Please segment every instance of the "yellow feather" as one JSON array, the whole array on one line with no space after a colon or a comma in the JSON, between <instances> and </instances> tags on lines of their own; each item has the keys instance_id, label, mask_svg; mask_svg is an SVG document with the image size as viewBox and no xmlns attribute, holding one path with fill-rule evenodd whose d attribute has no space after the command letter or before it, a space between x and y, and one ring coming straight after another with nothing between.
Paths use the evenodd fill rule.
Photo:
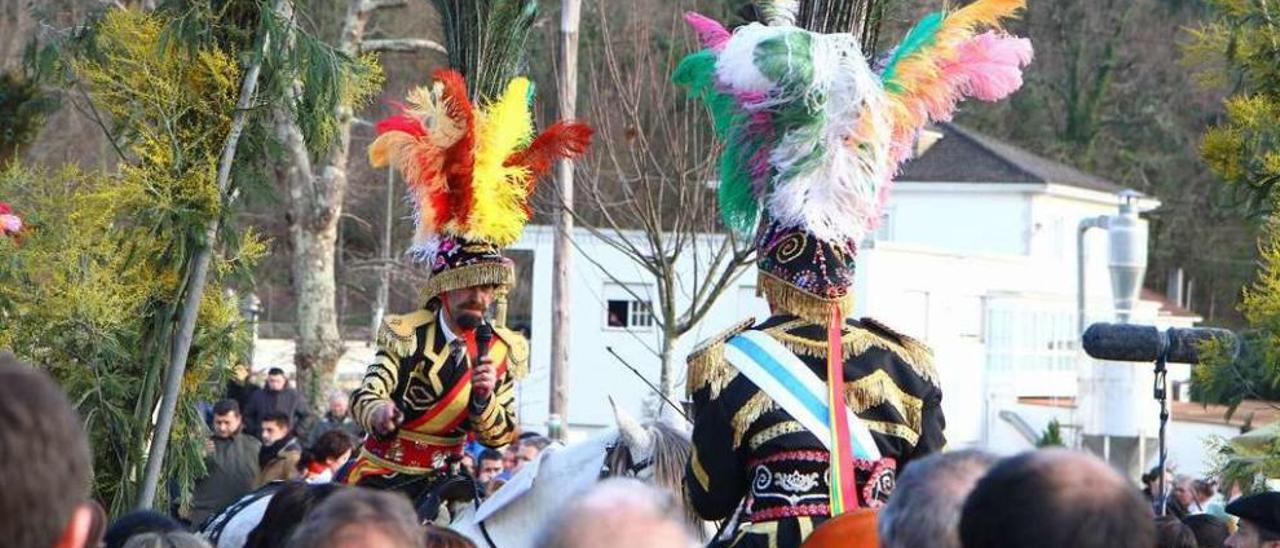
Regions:
<instances>
[{"instance_id":1,"label":"yellow feather","mask_svg":"<svg viewBox=\"0 0 1280 548\"><path fill-rule=\"evenodd\" d=\"M504 247L517 241L528 218L525 207L528 197L528 184L530 175L526 169L518 166L507 167L503 165L510 155L529 143L534 131L528 101L530 82L524 78L516 78L509 83L501 98L478 113L476 119L476 146L473 182L474 201L466 235L468 239L488 241Z\"/></svg>"},{"instance_id":2,"label":"yellow feather","mask_svg":"<svg viewBox=\"0 0 1280 548\"><path fill-rule=\"evenodd\" d=\"M949 27L953 29L964 29L971 31L978 26L983 25L999 27L1001 19L1010 17L1025 7L1025 0L979 0L949 14L944 21L944 27Z\"/></svg>"}]
</instances>

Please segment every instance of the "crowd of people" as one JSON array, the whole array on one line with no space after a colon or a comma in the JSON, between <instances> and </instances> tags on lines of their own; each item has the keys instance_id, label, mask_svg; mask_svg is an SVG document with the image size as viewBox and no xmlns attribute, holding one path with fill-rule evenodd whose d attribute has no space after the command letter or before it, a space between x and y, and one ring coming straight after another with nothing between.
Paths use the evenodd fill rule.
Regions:
<instances>
[{"instance_id":1,"label":"crowd of people","mask_svg":"<svg viewBox=\"0 0 1280 548\"><path fill-rule=\"evenodd\" d=\"M902 473L889 503L873 516L874 527L859 539L845 538L841 546L920 547L1059 547L1180 548L1199 547L1280 548L1280 492L1240 496L1224 505L1195 482L1175 477L1166 506L1182 514L1153 517L1160 498L1146 494L1099 459L1083 453L1057 449L1030 452L1004 459L972 450L938 453L914 462ZM140 510L107 523L104 512L88 496L92 475L90 448L79 418L61 389L48 377L8 356L0 357L0 459L28 464L0 469L0 538L14 547L201 548L209 544L170 515ZM325 418L336 427L319 431L297 459L296 471L272 499L260 524L249 536L247 547L308 546L470 547L475 544L451 530L420 524L408 499L403 494L324 482L352 450L338 405ZM612 479L601 482L554 513L537 534L536 547L684 547L697 545L695 532L687 529L673 494L633 479ZM197 488L200 512L214 512L222 502L266 479L273 463L290 462L291 417L274 411L261 414L261 441L249 435L237 401L228 398L213 406L209 475ZM545 437L529 435L506 451L480 450L471 465L477 478L493 489L546 447Z\"/></svg>"}]
</instances>

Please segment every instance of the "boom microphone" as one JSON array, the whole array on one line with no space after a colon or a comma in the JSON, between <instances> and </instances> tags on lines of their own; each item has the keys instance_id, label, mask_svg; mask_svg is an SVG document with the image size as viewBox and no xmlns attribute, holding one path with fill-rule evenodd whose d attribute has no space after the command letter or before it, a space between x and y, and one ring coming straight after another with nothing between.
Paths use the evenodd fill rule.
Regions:
<instances>
[{"instance_id":1,"label":"boom microphone","mask_svg":"<svg viewBox=\"0 0 1280 548\"><path fill-rule=\"evenodd\" d=\"M1238 340L1232 331L1218 328L1170 328L1163 332L1152 326L1128 324L1094 323L1083 333L1083 347L1087 354L1096 359L1111 361L1136 362L1154 362L1163 355L1167 362L1195 364L1200 362L1199 347L1205 341L1217 339L1226 344L1229 355L1234 357L1238 351Z\"/></svg>"}]
</instances>

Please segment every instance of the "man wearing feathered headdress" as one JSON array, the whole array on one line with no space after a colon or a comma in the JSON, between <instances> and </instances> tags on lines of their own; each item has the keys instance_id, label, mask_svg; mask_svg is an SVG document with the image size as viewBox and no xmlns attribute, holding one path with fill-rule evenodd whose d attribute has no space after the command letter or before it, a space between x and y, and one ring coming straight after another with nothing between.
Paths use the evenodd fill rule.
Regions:
<instances>
[{"instance_id":1,"label":"man wearing feathered headdress","mask_svg":"<svg viewBox=\"0 0 1280 548\"><path fill-rule=\"evenodd\" d=\"M931 14L912 29L878 74L871 69L852 34L819 34L787 25L749 24L732 31L696 13L686 16L705 48L683 59L673 78L706 103L724 147L720 160L719 206L727 228L754 237L758 252L758 286L773 314L762 322L747 321L700 346L690 357L686 384L694 404L693 449L683 482L688 502L707 521L733 518L713 546L798 546L820 525L842 521L865 533L865 513L852 510L882 505L893 490L896 472L913 459L940 450L945 444L941 389L928 347L869 318L851 320L853 276L858 245L880 219L894 173L910 153L917 131L930 120L946 120L964 96L997 101L1021 87L1021 70L1031 59L1030 42L1001 32L998 22L1023 8L1023 0L978 0L958 10ZM788 2L773 1L761 6L787 20ZM858 520L831 520L847 512Z\"/></svg>"},{"instance_id":2,"label":"man wearing feathered headdress","mask_svg":"<svg viewBox=\"0 0 1280 548\"><path fill-rule=\"evenodd\" d=\"M352 416L369 434L345 477L345 483L401 490L416 499L455 457L460 457L469 436L490 447L506 445L518 436L513 385L527 372L529 352L526 339L499 325L489 326L494 336L482 355L475 335L487 325L486 311L515 284L514 264L501 251L516 241L529 217L527 202L537 179L545 174L556 159L583 154L592 131L583 124L560 122L535 137L530 110L531 86L525 78L512 79L498 98L473 110L462 75L453 70L437 71L434 86L414 89L401 113L380 122L368 155L375 168L393 164L404 176L414 208L416 231L409 255L431 271L421 295L422 309L386 319L380 329L375 363L369 366L361 387L352 394Z\"/></svg>"}]
</instances>

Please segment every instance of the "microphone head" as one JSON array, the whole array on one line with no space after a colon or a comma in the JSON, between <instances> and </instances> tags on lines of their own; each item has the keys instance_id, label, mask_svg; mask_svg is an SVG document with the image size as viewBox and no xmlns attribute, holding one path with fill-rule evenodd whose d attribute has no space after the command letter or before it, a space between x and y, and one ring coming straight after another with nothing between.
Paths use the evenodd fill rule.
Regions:
<instances>
[{"instance_id":1,"label":"microphone head","mask_svg":"<svg viewBox=\"0 0 1280 548\"><path fill-rule=\"evenodd\" d=\"M477 344L486 346L494 338L494 332L492 326L486 322L478 325L475 329L475 337Z\"/></svg>"}]
</instances>

